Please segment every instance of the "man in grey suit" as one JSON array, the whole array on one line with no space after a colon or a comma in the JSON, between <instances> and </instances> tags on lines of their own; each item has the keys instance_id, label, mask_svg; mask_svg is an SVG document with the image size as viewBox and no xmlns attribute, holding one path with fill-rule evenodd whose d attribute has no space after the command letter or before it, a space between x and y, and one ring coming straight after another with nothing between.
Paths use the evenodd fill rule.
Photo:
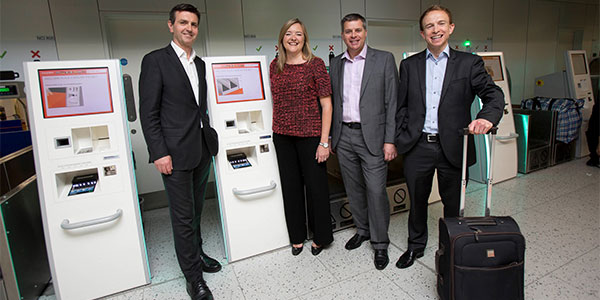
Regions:
<instances>
[{"instance_id":1,"label":"man in grey suit","mask_svg":"<svg viewBox=\"0 0 600 300\"><path fill-rule=\"evenodd\" d=\"M367 34L365 18L358 14L348 14L341 20L342 30L342 38L348 50L332 59L330 66L330 72L333 96L332 149L337 154L346 191L357 232L345 245L346 249L351 250L357 248L366 240L370 240L375 253L374 262L377 269L381 270L385 268L389 261L387 250L389 244L388 231L390 215L389 206L386 190L387 162L394 159L397 155L394 143L396 124L395 120L397 100L398 76L394 56L390 53L365 46Z\"/></svg>"}]
</instances>

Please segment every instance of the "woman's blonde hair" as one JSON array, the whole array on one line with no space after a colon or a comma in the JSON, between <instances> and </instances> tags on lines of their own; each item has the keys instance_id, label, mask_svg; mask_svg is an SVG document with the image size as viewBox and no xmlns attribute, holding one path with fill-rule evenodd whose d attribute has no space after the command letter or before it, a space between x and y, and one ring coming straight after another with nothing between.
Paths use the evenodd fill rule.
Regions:
<instances>
[{"instance_id":1,"label":"woman's blonde hair","mask_svg":"<svg viewBox=\"0 0 600 300\"><path fill-rule=\"evenodd\" d=\"M294 18L287 21L282 27L279 34L278 43L278 54L277 69L277 73L282 73L287 58L286 54L286 50L283 44L283 39L286 33L292 25L297 24L301 26L303 32L304 38L304 44L302 50L303 58L308 61L312 60L314 56L311 50L309 42L309 38L305 26L298 18Z\"/></svg>"}]
</instances>

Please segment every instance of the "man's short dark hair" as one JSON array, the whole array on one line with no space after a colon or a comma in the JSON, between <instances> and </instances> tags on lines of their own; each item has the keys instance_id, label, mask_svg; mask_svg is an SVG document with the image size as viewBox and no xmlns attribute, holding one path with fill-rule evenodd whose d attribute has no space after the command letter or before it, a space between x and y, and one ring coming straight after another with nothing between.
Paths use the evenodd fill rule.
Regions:
<instances>
[{"instance_id":1,"label":"man's short dark hair","mask_svg":"<svg viewBox=\"0 0 600 300\"><path fill-rule=\"evenodd\" d=\"M200 19L200 14L197 8L194 6L190 4L184 3L180 3L182 4L178 4L172 8L169 14L169 19L172 24L176 23L175 22L175 16L176 12L186 11L189 12L196 14L198 18L199 21Z\"/></svg>"},{"instance_id":2,"label":"man's short dark hair","mask_svg":"<svg viewBox=\"0 0 600 300\"><path fill-rule=\"evenodd\" d=\"M445 12L448 15L450 24L453 24L452 17L452 15L449 9L443 6L439 5L432 5L422 13L419 20L420 30L423 31L424 29L423 24L423 20L424 18L429 12L438 10L441 11Z\"/></svg>"},{"instance_id":3,"label":"man's short dark hair","mask_svg":"<svg viewBox=\"0 0 600 300\"><path fill-rule=\"evenodd\" d=\"M364 17L361 15L357 13L350 13L343 17L341 21L341 28L343 33L344 28L344 24L347 22L360 20L361 22L362 20L363 28L363 29L367 29L366 21Z\"/></svg>"}]
</instances>

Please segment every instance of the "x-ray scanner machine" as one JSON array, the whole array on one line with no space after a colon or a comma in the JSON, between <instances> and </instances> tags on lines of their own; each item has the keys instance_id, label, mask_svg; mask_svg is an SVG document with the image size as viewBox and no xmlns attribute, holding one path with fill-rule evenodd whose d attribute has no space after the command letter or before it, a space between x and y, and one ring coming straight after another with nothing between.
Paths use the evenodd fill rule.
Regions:
<instances>
[{"instance_id":1,"label":"x-ray scanner machine","mask_svg":"<svg viewBox=\"0 0 600 300\"><path fill-rule=\"evenodd\" d=\"M288 245L289 241L283 207L283 201L277 160L272 138L272 102L267 62L265 56L234 56L230 57L205 57L209 114L212 126L219 133L219 151L215 159L216 181L227 256L228 261L235 261Z\"/></svg>"},{"instance_id":2,"label":"x-ray scanner machine","mask_svg":"<svg viewBox=\"0 0 600 300\"><path fill-rule=\"evenodd\" d=\"M591 115L594 102L594 98L588 61L585 50L570 50L565 52L565 64L566 70L546 75L536 78L536 83L534 91L535 96L554 98L584 99L584 106L580 110L582 119L582 123L576 143L576 157L581 157L589 155L589 151L587 147L587 141L585 133L587 129Z\"/></svg>"},{"instance_id":3,"label":"x-ray scanner machine","mask_svg":"<svg viewBox=\"0 0 600 300\"><path fill-rule=\"evenodd\" d=\"M504 108L502 118L497 126L498 130L494 140L495 145L494 158L494 162L500 162L495 165L492 176L493 182L501 182L513 178L517 176L518 166L517 139L519 135L516 133L513 115L509 88L504 58L502 52L478 52L477 55L481 56L484 62L485 69L492 78L495 84L501 88L504 94ZM489 163L488 159L490 150L489 139L485 136L479 135L475 137L477 161L473 166L469 167L469 178L478 182L485 182L488 177L487 175ZM477 96L471 107L471 114L474 119L482 107L482 102Z\"/></svg>"},{"instance_id":4,"label":"x-ray scanner machine","mask_svg":"<svg viewBox=\"0 0 600 300\"><path fill-rule=\"evenodd\" d=\"M90 61L24 62L29 116L42 219L54 289L58 299L91 299L105 296L150 283L150 274L142 227L137 193L132 163L132 155L127 125L120 65L118 60L88 60Z\"/></svg>"}]
</instances>

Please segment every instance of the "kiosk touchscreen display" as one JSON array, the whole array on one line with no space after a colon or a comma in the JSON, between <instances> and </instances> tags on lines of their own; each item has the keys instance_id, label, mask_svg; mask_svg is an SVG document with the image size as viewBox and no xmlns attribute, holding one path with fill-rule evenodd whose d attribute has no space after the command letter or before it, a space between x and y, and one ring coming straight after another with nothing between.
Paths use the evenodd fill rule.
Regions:
<instances>
[{"instance_id":1,"label":"kiosk touchscreen display","mask_svg":"<svg viewBox=\"0 0 600 300\"><path fill-rule=\"evenodd\" d=\"M212 69L216 94L216 102L219 104L235 102L252 101L265 100L265 96L261 66L261 62L243 62L237 63L216 63L212 64Z\"/></svg>"},{"instance_id":2,"label":"kiosk touchscreen display","mask_svg":"<svg viewBox=\"0 0 600 300\"><path fill-rule=\"evenodd\" d=\"M495 81L500 81L504 80L501 61L501 57L499 56L483 56L482 58L484 62L484 66L487 72L492 78Z\"/></svg>"},{"instance_id":3,"label":"kiosk touchscreen display","mask_svg":"<svg viewBox=\"0 0 600 300\"><path fill-rule=\"evenodd\" d=\"M113 106L112 101L108 67L97 67L93 68L59 69L50 69L38 70L44 118L50 118L105 113L109 113L113 112Z\"/></svg>"},{"instance_id":4,"label":"kiosk touchscreen display","mask_svg":"<svg viewBox=\"0 0 600 300\"><path fill-rule=\"evenodd\" d=\"M574 75L583 75L587 74L587 68L586 66L584 54L580 53L574 53L576 54L571 54L571 59L573 67L574 73Z\"/></svg>"}]
</instances>

